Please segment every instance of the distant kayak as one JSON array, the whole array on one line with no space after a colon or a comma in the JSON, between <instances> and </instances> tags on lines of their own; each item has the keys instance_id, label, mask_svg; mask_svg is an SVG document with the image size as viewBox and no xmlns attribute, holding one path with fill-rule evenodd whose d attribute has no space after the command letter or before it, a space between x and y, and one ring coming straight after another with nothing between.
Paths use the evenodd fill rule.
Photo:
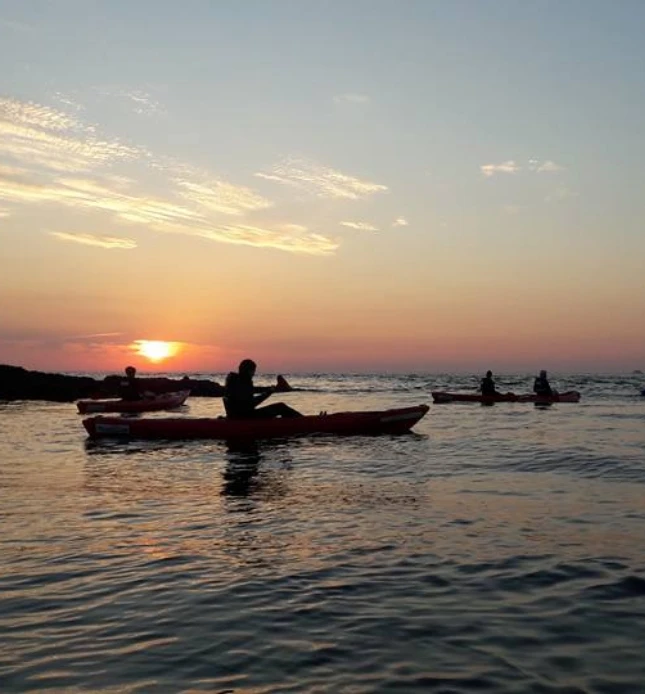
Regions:
<instances>
[{"instance_id":1,"label":"distant kayak","mask_svg":"<svg viewBox=\"0 0 645 694\"><path fill-rule=\"evenodd\" d=\"M172 418L128 419L109 417L94 417L83 420L83 424L90 437L125 437L141 439L222 439L227 440L277 438L313 434L358 435L391 434L401 434L410 430L430 409L426 404L413 407L375 411L346 412L289 418L239 420L224 418L196 418L178 417Z\"/></svg>"},{"instance_id":2,"label":"distant kayak","mask_svg":"<svg viewBox=\"0 0 645 694\"><path fill-rule=\"evenodd\" d=\"M432 391L433 403L440 404L455 402L477 402L487 404L499 402L544 403L544 404L561 402L574 403L579 402L581 396L578 391L569 391L561 393L555 393L549 396L544 395L540 396L535 394L526 394L520 395L512 393L503 393L493 396L485 396L480 394L468 393L453 393L441 391Z\"/></svg>"},{"instance_id":3,"label":"distant kayak","mask_svg":"<svg viewBox=\"0 0 645 694\"><path fill-rule=\"evenodd\" d=\"M181 406L190 394L190 390L185 390L157 395L153 397L130 401L130 400L115 399L95 400L81 400L77 402L78 413L83 414L113 412L129 413L146 412L170 409Z\"/></svg>"}]
</instances>

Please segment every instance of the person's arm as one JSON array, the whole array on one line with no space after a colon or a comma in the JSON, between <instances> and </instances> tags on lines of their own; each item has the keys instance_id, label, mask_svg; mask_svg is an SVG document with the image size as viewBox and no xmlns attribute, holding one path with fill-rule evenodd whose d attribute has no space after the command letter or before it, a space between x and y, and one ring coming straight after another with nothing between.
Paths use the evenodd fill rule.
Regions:
<instances>
[{"instance_id":1,"label":"person's arm","mask_svg":"<svg viewBox=\"0 0 645 694\"><path fill-rule=\"evenodd\" d=\"M254 396L253 400L254 404L254 407L256 407L267 399L272 395L274 391L273 387L267 387L261 389L265 392L261 392L260 394Z\"/></svg>"}]
</instances>

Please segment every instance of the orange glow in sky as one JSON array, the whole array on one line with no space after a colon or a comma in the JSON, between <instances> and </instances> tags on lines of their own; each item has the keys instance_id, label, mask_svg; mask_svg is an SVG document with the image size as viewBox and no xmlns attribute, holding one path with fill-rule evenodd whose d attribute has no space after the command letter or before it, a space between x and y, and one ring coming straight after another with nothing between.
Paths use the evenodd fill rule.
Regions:
<instances>
[{"instance_id":1,"label":"orange glow in sky","mask_svg":"<svg viewBox=\"0 0 645 694\"><path fill-rule=\"evenodd\" d=\"M154 363L158 363L176 355L179 351L180 344L176 342L169 342L153 340L136 340L132 346L135 352L139 355L144 357Z\"/></svg>"}]
</instances>

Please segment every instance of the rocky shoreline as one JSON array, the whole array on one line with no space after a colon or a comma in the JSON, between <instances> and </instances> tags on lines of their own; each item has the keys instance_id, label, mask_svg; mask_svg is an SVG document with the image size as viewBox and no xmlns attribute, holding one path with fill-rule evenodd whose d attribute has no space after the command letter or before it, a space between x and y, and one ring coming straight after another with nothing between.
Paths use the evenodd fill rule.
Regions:
<instances>
[{"instance_id":1,"label":"rocky shoreline","mask_svg":"<svg viewBox=\"0 0 645 694\"><path fill-rule=\"evenodd\" d=\"M119 384L123 379L124 375L108 375L104 379L34 371L30 371L22 367L7 365L0 365L0 400L41 400L59 402L69 402L86 398L104 398L117 397ZM180 379L140 377L139 381L142 389L154 392L172 392L180 390L191 390L191 396L204 397L221 397L223 393L223 386L207 379L191 379L186 376Z\"/></svg>"}]
</instances>

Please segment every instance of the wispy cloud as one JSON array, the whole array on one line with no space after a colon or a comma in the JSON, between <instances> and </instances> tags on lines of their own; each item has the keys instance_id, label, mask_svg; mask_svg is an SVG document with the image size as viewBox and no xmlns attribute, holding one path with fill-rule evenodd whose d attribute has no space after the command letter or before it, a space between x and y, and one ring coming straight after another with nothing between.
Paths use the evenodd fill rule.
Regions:
<instances>
[{"instance_id":1,"label":"wispy cloud","mask_svg":"<svg viewBox=\"0 0 645 694\"><path fill-rule=\"evenodd\" d=\"M46 106L31 102L25 102L10 98L0 97L0 120L5 128L15 128L19 126L38 129L40 131L54 131L83 130L84 128L81 122L68 114Z\"/></svg>"},{"instance_id":2,"label":"wispy cloud","mask_svg":"<svg viewBox=\"0 0 645 694\"><path fill-rule=\"evenodd\" d=\"M277 165L269 172L258 172L254 176L267 180L295 187L323 198L350 199L357 199L364 198L379 192L388 191L387 186L369 181L362 180L310 161L294 159L289 159Z\"/></svg>"},{"instance_id":3,"label":"wispy cloud","mask_svg":"<svg viewBox=\"0 0 645 694\"><path fill-rule=\"evenodd\" d=\"M302 234L293 230L293 225L287 225L271 228L246 225L226 225L219 227L199 230L195 230L196 235L209 239L225 242L272 248L288 251L313 255L327 255L335 252L340 244L324 236L313 233Z\"/></svg>"},{"instance_id":4,"label":"wispy cloud","mask_svg":"<svg viewBox=\"0 0 645 694\"><path fill-rule=\"evenodd\" d=\"M409 223L407 219L403 217L397 217L392 224L393 227L404 227L409 225Z\"/></svg>"},{"instance_id":5,"label":"wispy cloud","mask_svg":"<svg viewBox=\"0 0 645 694\"><path fill-rule=\"evenodd\" d=\"M195 210L161 199L126 194L114 190L92 180L72 179L60 179L56 184L48 186L18 183L0 185L0 196L15 202L53 202L74 208L87 208L111 213L126 222L145 225L146 229L167 233L182 234L222 242L274 248L292 252L322 255L335 251L339 244L319 234L311 233L301 225L280 225L273 227L241 224L235 225L223 224ZM116 244L119 239L95 237L84 235L61 234L53 232L59 239L106 247L133 247Z\"/></svg>"},{"instance_id":6,"label":"wispy cloud","mask_svg":"<svg viewBox=\"0 0 645 694\"><path fill-rule=\"evenodd\" d=\"M348 104L366 104L370 102L370 99L367 95L359 93L344 93L333 96L334 103L339 104L347 103Z\"/></svg>"},{"instance_id":7,"label":"wispy cloud","mask_svg":"<svg viewBox=\"0 0 645 694\"><path fill-rule=\"evenodd\" d=\"M299 224L290 223L282 225L281 229L288 233L301 234L307 232L307 227Z\"/></svg>"},{"instance_id":8,"label":"wispy cloud","mask_svg":"<svg viewBox=\"0 0 645 694\"><path fill-rule=\"evenodd\" d=\"M205 209L229 215L241 215L248 211L265 209L271 207L273 203L255 193L247 187L233 185L216 179L207 179L199 182L182 179L174 179L181 191L179 195Z\"/></svg>"},{"instance_id":9,"label":"wispy cloud","mask_svg":"<svg viewBox=\"0 0 645 694\"><path fill-rule=\"evenodd\" d=\"M145 155L142 149L124 144L116 140L102 140L94 137L93 128L85 126L75 117L47 106L0 97L0 155L27 168L40 173L43 169L56 172L87 172L102 166L120 161L135 159Z\"/></svg>"},{"instance_id":10,"label":"wispy cloud","mask_svg":"<svg viewBox=\"0 0 645 694\"><path fill-rule=\"evenodd\" d=\"M378 231L378 228L369 223L365 222L343 221L339 222L343 226L353 229L361 231Z\"/></svg>"},{"instance_id":11,"label":"wispy cloud","mask_svg":"<svg viewBox=\"0 0 645 694\"><path fill-rule=\"evenodd\" d=\"M89 234L71 233L51 231L50 234L62 241L72 242L108 249L129 249L136 248L137 245L135 241L131 239L105 236L97 236Z\"/></svg>"},{"instance_id":12,"label":"wispy cloud","mask_svg":"<svg viewBox=\"0 0 645 694\"><path fill-rule=\"evenodd\" d=\"M114 85L97 86L94 91L101 97L113 100L118 100L126 104L128 108L138 115L150 116L164 114L165 112L160 103L148 92L142 89L134 89L127 87Z\"/></svg>"},{"instance_id":13,"label":"wispy cloud","mask_svg":"<svg viewBox=\"0 0 645 694\"><path fill-rule=\"evenodd\" d=\"M0 218L4 218L9 217L11 213L9 209L5 207L0 206Z\"/></svg>"},{"instance_id":14,"label":"wispy cloud","mask_svg":"<svg viewBox=\"0 0 645 694\"><path fill-rule=\"evenodd\" d=\"M108 215L128 225L145 225L146 230L187 235L222 242L274 248L296 253L329 254L338 248L337 241L294 224L266 224L255 219L248 224L244 218L273 206L273 202L246 187L221 180L211 173L152 154L143 148L125 144L113 139L98 139L94 126L86 126L77 116L50 107L11 99L0 99L0 200L19 205L38 203L62 206L69 209ZM316 190L329 191L333 197L357 198L385 187L340 174L329 169L314 168L309 171L288 171L284 174L307 175ZM133 248L136 244L132 239L52 232L60 240L110 248ZM151 166L163 177L164 195L155 195L142 191L138 180L148 180ZM128 176L120 175L118 165L128 163ZM230 224L224 220L231 217L239 218L243 223ZM135 174L137 166L142 167L141 179Z\"/></svg>"},{"instance_id":15,"label":"wispy cloud","mask_svg":"<svg viewBox=\"0 0 645 694\"><path fill-rule=\"evenodd\" d=\"M11 166L0 164L0 179L18 179L23 177L29 173L27 169L22 168L14 166Z\"/></svg>"},{"instance_id":16,"label":"wispy cloud","mask_svg":"<svg viewBox=\"0 0 645 694\"><path fill-rule=\"evenodd\" d=\"M521 166L513 160L509 160L500 164L488 164L480 166L480 170L485 177L491 177L500 173L511 174L515 174L523 170L539 173L553 173L563 171L563 167L551 160L542 161L535 159L530 159L525 167Z\"/></svg>"},{"instance_id":17,"label":"wispy cloud","mask_svg":"<svg viewBox=\"0 0 645 694\"><path fill-rule=\"evenodd\" d=\"M521 167L517 165L515 161L509 160L500 164L489 164L481 165L480 169L483 175L487 177L491 177L499 173L514 174L520 171Z\"/></svg>"},{"instance_id":18,"label":"wispy cloud","mask_svg":"<svg viewBox=\"0 0 645 694\"><path fill-rule=\"evenodd\" d=\"M534 170L538 173L555 173L564 170L563 167L557 164L551 160L547 160L543 162L532 160L532 162L535 166Z\"/></svg>"},{"instance_id":19,"label":"wispy cloud","mask_svg":"<svg viewBox=\"0 0 645 694\"><path fill-rule=\"evenodd\" d=\"M71 94L58 91L54 91L50 93L48 100L57 104L68 112L74 112L78 116L85 110L85 106L81 103ZM85 129L90 132L95 132L95 126L85 126Z\"/></svg>"},{"instance_id":20,"label":"wispy cloud","mask_svg":"<svg viewBox=\"0 0 645 694\"><path fill-rule=\"evenodd\" d=\"M61 177L47 184L15 181L0 181L0 198L18 203L48 202L79 209L99 210L111 213L125 221L144 224L189 222L191 221L204 222L203 216L195 211L163 199L126 193L116 189L106 181L91 179L76 179Z\"/></svg>"}]
</instances>

